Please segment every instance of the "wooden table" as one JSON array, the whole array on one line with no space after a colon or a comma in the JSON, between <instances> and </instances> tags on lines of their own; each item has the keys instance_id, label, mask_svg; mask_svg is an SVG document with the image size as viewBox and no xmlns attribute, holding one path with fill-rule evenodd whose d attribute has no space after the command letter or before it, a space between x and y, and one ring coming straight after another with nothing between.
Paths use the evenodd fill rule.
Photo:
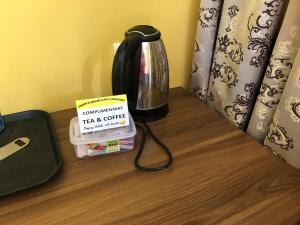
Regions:
<instances>
[{"instance_id":1,"label":"wooden table","mask_svg":"<svg viewBox=\"0 0 300 225\"><path fill-rule=\"evenodd\" d=\"M283 225L300 223L300 172L291 167L268 151L261 145L234 126L206 105L201 103L181 88L171 89L170 100L170 112L167 117L150 125L154 131L170 148L174 156L174 163L170 169L162 172L145 172L136 170L133 163L136 153L136 149L131 152L114 155L82 160L76 158L68 135L69 121L76 114L74 109L58 112L52 114L64 160L64 166L57 176L52 179L49 183L9 196L0 199L0 225L30 224L32 225L49 224L128 224L132 225L159 224L247 224L274 224ZM161 162L166 158L152 141L148 141L144 152L143 163L150 164ZM140 140L140 135L137 135L136 145Z\"/></svg>"}]
</instances>

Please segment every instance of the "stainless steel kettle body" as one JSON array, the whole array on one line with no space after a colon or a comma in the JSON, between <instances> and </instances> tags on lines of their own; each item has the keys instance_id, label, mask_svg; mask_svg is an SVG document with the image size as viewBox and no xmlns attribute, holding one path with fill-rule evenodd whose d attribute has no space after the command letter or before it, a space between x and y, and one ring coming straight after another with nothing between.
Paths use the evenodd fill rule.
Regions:
<instances>
[{"instance_id":1,"label":"stainless steel kettle body","mask_svg":"<svg viewBox=\"0 0 300 225\"><path fill-rule=\"evenodd\" d=\"M138 120L151 121L159 119L165 116L168 112L169 75L168 62L163 42L160 38L160 32L152 26L140 25L130 29L125 33L126 38L121 44L116 53L113 64L112 76L113 94L127 94L129 105L129 109L134 118Z\"/></svg>"},{"instance_id":2,"label":"stainless steel kettle body","mask_svg":"<svg viewBox=\"0 0 300 225\"><path fill-rule=\"evenodd\" d=\"M157 108L162 106L168 103L169 77L168 63L166 55L164 46L161 39L156 41L150 42L143 42L142 44L140 65L139 82L139 86L137 104L136 109L141 110L149 110Z\"/></svg>"}]
</instances>

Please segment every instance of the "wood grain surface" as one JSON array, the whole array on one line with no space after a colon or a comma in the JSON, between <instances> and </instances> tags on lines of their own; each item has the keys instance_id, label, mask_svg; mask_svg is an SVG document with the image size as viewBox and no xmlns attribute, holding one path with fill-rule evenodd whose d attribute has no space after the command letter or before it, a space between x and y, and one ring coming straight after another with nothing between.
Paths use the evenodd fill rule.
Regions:
<instances>
[{"instance_id":1,"label":"wood grain surface","mask_svg":"<svg viewBox=\"0 0 300 225\"><path fill-rule=\"evenodd\" d=\"M150 124L153 130L170 148L174 156L174 163L170 169L160 172L145 172L136 170L133 163L137 147L132 152L81 160L75 157L73 147L70 143L68 132L70 119L76 115L75 110L67 110L52 114L64 160L63 168L50 182L0 199L0 224L17 225L64 224L128 224L133 225L156 224L168 224L172 225L183 224L250 224L257 225L276 224L281 225L300 224L300 172L291 167L268 151L262 146L230 123L206 105L201 103L181 88L171 89L170 98L170 112L166 118ZM149 165L154 165L166 159L153 141L148 140L142 162ZM136 136L136 147L140 140L140 135Z\"/></svg>"}]
</instances>

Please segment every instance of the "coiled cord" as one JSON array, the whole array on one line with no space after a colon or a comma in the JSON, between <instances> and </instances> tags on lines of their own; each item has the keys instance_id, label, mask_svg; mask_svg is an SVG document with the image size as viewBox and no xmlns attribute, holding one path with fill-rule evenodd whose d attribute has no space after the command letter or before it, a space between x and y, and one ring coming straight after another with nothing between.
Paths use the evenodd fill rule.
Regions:
<instances>
[{"instance_id":1,"label":"coiled cord","mask_svg":"<svg viewBox=\"0 0 300 225\"><path fill-rule=\"evenodd\" d=\"M137 127L142 130L142 138L141 142L140 147L137 154L134 163L135 161L135 166L139 169L145 171L159 171L167 169L172 163L173 162L173 158L171 153L168 147L159 140L154 134L146 122L142 122L143 125L141 125L137 123L136 124ZM160 166L156 167L147 167L140 165L139 161L144 149L145 144L147 136L148 136L152 137L155 142L160 146L167 155L168 157L168 161L164 164Z\"/></svg>"}]
</instances>

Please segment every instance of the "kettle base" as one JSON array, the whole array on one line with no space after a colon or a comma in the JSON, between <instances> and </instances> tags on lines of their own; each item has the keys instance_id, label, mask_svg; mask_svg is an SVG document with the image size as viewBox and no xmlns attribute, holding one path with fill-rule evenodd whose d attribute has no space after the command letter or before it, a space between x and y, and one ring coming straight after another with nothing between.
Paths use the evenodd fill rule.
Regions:
<instances>
[{"instance_id":1,"label":"kettle base","mask_svg":"<svg viewBox=\"0 0 300 225\"><path fill-rule=\"evenodd\" d=\"M156 121L163 118L164 117L168 114L169 110L168 104L166 104L162 106L154 109L146 110L136 110L136 109L133 111L130 110L134 120L138 122L151 122Z\"/></svg>"}]
</instances>

